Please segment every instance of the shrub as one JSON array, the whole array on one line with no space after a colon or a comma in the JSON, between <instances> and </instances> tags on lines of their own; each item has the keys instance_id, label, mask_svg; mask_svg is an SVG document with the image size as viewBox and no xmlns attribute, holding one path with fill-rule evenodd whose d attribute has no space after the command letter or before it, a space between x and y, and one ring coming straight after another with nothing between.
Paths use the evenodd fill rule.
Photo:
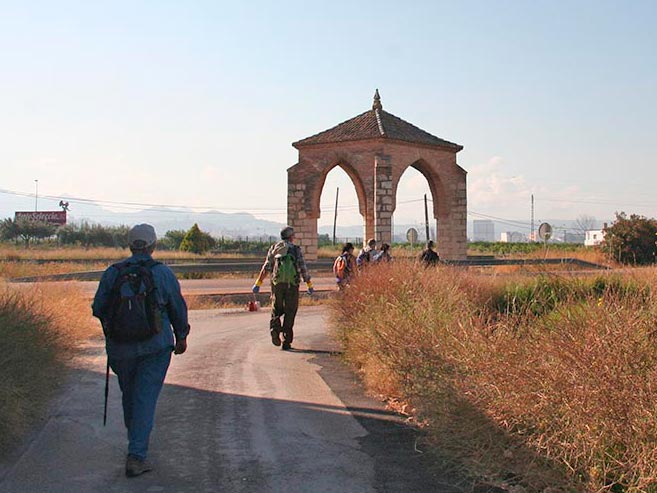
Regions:
<instances>
[{"instance_id":1,"label":"shrub","mask_svg":"<svg viewBox=\"0 0 657 493\"><path fill-rule=\"evenodd\" d=\"M624 264L643 265L655 262L657 231L657 220L633 214L628 217L625 213L616 213L616 219L614 223L604 229L604 240L602 246L603 251L611 258Z\"/></svg>"},{"instance_id":2,"label":"shrub","mask_svg":"<svg viewBox=\"0 0 657 493\"><path fill-rule=\"evenodd\" d=\"M170 230L165 233L163 238L158 242L158 248L165 250L179 250L182 242L187 232L183 230Z\"/></svg>"}]
</instances>

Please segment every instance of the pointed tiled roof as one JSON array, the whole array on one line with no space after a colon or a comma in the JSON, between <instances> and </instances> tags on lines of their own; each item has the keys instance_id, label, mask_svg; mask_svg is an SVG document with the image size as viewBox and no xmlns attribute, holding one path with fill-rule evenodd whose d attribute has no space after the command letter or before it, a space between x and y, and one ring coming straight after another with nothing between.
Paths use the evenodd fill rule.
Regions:
<instances>
[{"instance_id":1,"label":"pointed tiled roof","mask_svg":"<svg viewBox=\"0 0 657 493\"><path fill-rule=\"evenodd\" d=\"M464 148L460 145L441 139L382 109L380 98L377 90L375 94L373 108L332 128L291 144L296 148L309 145L335 143L382 138L426 145L437 146L451 149L457 152Z\"/></svg>"}]
</instances>

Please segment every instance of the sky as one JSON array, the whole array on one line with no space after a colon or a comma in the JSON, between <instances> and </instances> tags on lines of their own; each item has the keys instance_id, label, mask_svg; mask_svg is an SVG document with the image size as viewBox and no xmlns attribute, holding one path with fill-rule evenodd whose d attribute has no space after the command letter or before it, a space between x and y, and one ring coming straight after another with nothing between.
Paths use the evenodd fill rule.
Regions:
<instances>
[{"instance_id":1,"label":"sky","mask_svg":"<svg viewBox=\"0 0 657 493\"><path fill-rule=\"evenodd\" d=\"M42 197L77 199L111 202L113 210L127 207L119 203L152 204L251 212L262 218L285 222L287 168L298 162L293 143L370 109L375 88L380 90L384 109L437 136L464 146L456 160L468 173L469 220L490 217L529 222L531 193L535 196L536 218L574 219L582 214L609 220L617 210L657 217L657 29L657 1L484 1L270 2L258 1L0 2L0 168L0 216L9 217L38 191L43 209L57 204ZM322 198L321 224L332 223L336 187L340 187L340 224L359 224L355 192L345 173L338 169L329 174ZM420 200L429 189L420 174L410 169L401 180L395 222L416 222L424 215Z\"/></svg>"}]
</instances>

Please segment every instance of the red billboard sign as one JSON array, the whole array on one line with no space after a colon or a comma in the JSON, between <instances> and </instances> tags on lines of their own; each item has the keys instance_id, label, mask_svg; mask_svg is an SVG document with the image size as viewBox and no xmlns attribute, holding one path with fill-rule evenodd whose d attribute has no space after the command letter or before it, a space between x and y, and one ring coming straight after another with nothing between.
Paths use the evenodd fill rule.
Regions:
<instances>
[{"instance_id":1,"label":"red billboard sign","mask_svg":"<svg viewBox=\"0 0 657 493\"><path fill-rule=\"evenodd\" d=\"M67 220L67 215L66 211L17 211L15 214L15 220L28 220L44 222L59 226L65 225Z\"/></svg>"}]
</instances>

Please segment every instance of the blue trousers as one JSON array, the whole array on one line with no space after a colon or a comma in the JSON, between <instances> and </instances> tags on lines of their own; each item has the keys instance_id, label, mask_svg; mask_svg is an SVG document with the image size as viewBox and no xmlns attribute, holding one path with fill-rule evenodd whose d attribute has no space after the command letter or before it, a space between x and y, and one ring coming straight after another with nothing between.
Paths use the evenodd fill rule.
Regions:
<instances>
[{"instance_id":1,"label":"blue trousers","mask_svg":"<svg viewBox=\"0 0 657 493\"><path fill-rule=\"evenodd\" d=\"M171 349L167 348L159 352L128 359L110 359L110 366L118 378L120 388L122 392L122 400L124 416L124 422L127 429L129 442L128 453L142 460L146 459L148 451L149 438L153 427L156 404L171 360Z\"/></svg>"}]
</instances>

